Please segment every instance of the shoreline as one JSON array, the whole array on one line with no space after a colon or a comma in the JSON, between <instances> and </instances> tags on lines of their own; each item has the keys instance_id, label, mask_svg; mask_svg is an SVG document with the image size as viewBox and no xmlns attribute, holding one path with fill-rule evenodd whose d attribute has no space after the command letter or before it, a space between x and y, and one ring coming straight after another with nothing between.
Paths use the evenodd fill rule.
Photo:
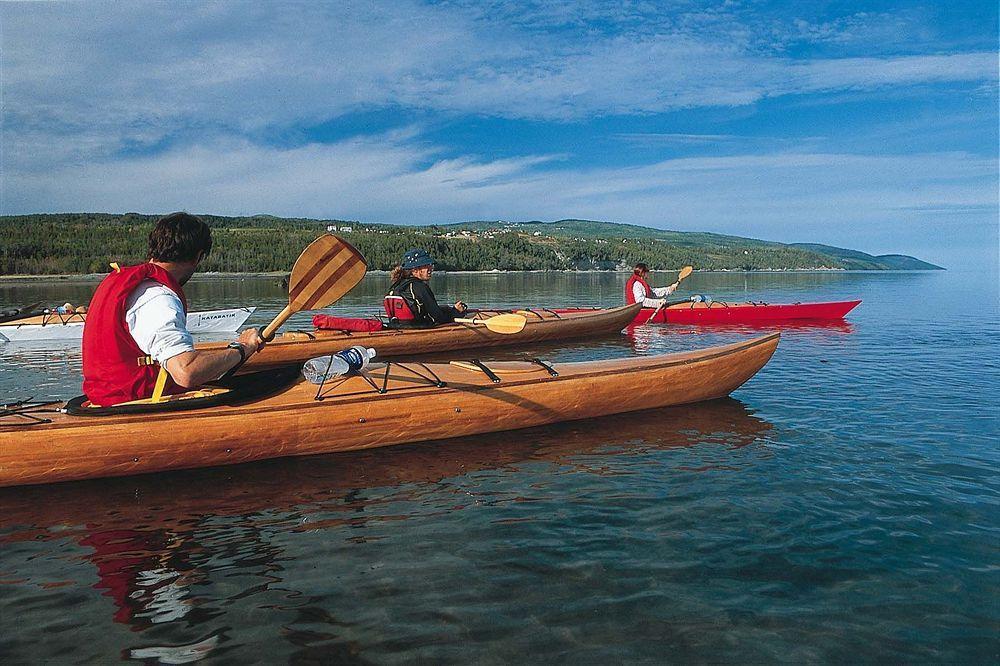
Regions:
<instances>
[{"instance_id":1,"label":"shoreline","mask_svg":"<svg viewBox=\"0 0 1000 666\"><path fill-rule=\"evenodd\" d=\"M843 269L842 268L802 268L743 270L733 269L695 269L694 273L733 273L756 274L789 273L836 273L840 274L857 273L873 274L937 272L929 269L898 269L894 270L872 269ZM108 273L81 274L0 275L0 283L18 283L37 280L63 282L98 282ZM631 274L632 270L552 270L542 269L511 271L493 270L459 271L436 270L434 274L469 275L489 275L534 273L573 274ZM290 275L290 271L275 271L271 272L199 272L190 279L197 282L215 279L232 280L239 279L284 278ZM650 273L670 273L680 271L679 267L672 269L654 270ZM391 271L377 270L368 270L367 274L388 275Z\"/></svg>"}]
</instances>

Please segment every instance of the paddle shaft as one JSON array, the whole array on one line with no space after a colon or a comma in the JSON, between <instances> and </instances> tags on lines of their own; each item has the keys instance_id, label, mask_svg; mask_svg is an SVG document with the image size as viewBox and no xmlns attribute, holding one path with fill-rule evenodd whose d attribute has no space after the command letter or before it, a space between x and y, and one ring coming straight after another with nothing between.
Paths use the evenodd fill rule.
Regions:
<instances>
[{"instance_id":1,"label":"paddle shaft","mask_svg":"<svg viewBox=\"0 0 1000 666\"><path fill-rule=\"evenodd\" d=\"M367 267L363 257L351 244L329 233L316 239L305 248L296 261L289 277L289 302L270 323L258 333L263 342L271 341L278 329L296 312L326 307L335 302L359 283L365 274ZM226 378L233 375L248 360L246 356L222 377Z\"/></svg>"},{"instance_id":2,"label":"paddle shaft","mask_svg":"<svg viewBox=\"0 0 1000 666\"><path fill-rule=\"evenodd\" d=\"M291 305L286 305L272 321L260 331L260 337L266 342L271 341L279 328L294 314Z\"/></svg>"},{"instance_id":3,"label":"paddle shaft","mask_svg":"<svg viewBox=\"0 0 1000 666\"><path fill-rule=\"evenodd\" d=\"M679 274L677 282L678 284L692 273L693 271L692 267L687 266L682 268ZM660 311L668 304L665 299L654 311L653 313L647 321L647 323L653 322L653 321Z\"/></svg>"}]
</instances>

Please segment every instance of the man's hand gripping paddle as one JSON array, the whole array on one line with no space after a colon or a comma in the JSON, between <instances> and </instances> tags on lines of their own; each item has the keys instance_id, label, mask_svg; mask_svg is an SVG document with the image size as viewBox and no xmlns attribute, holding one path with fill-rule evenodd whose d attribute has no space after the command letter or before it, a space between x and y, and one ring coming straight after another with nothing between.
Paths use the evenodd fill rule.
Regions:
<instances>
[{"instance_id":1,"label":"man's hand gripping paddle","mask_svg":"<svg viewBox=\"0 0 1000 666\"><path fill-rule=\"evenodd\" d=\"M677 282L679 283L693 273L693 267L689 265L682 268L679 273ZM666 298L663 303L657 307L647 321L647 323L653 323L660 310L662 310L666 304Z\"/></svg>"},{"instance_id":2,"label":"man's hand gripping paddle","mask_svg":"<svg viewBox=\"0 0 1000 666\"><path fill-rule=\"evenodd\" d=\"M278 328L297 312L327 307L341 298L357 285L365 275L367 266L363 256L348 242L331 234L326 234L316 239L305 248L293 266L289 280L289 304L259 333L264 342L272 340ZM226 374L228 378L244 363L240 363Z\"/></svg>"}]
</instances>

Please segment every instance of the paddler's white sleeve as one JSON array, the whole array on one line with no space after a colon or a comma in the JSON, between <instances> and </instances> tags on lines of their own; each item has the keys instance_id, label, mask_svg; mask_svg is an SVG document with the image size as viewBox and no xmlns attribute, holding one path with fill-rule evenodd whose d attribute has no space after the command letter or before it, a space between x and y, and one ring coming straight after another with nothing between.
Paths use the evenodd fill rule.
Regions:
<instances>
[{"instance_id":1,"label":"paddler's white sleeve","mask_svg":"<svg viewBox=\"0 0 1000 666\"><path fill-rule=\"evenodd\" d=\"M633 297L636 302L642 302L643 307L650 308L655 308L660 305L660 301L657 299L645 297L646 293L642 284L637 281L633 285ZM653 288L653 292L657 295L659 290L657 288Z\"/></svg>"},{"instance_id":2,"label":"paddler's white sleeve","mask_svg":"<svg viewBox=\"0 0 1000 666\"><path fill-rule=\"evenodd\" d=\"M657 288L652 288L655 295L660 298L664 298L672 293L676 290L676 286L670 284L669 286Z\"/></svg>"},{"instance_id":3,"label":"paddler's white sleeve","mask_svg":"<svg viewBox=\"0 0 1000 666\"><path fill-rule=\"evenodd\" d=\"M193 338L186 328L186 318L181 301L173 291L161 284L151 280L143 282L127 300L126 323L133 338L141 349L161 365L171 358L185 352L194 350Z\"/></svg>"}]
</instances>

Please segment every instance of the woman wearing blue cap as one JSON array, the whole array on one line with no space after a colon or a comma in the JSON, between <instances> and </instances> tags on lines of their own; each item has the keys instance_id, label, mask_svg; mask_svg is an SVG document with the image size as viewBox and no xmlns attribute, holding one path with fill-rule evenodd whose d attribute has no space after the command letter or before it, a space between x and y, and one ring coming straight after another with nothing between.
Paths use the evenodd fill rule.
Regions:
<instances>
[{"instance_id":1,"label":"woman wearing blue cap","mask_svg":"<svg viewBox=\"0 0 1000 666\"><path fill-rule=\"evenodd\" d=\"M467 306L462 301L458 301L452 306L440 306L428 284L433 272L434 261L426 250L416 248L407 251L403 256L402 263L394 268L391 273L392 284L384 300L384 307L391 321L411 326L432 326L451 322L467 310Z\"/></svg>"}]
</instances>

